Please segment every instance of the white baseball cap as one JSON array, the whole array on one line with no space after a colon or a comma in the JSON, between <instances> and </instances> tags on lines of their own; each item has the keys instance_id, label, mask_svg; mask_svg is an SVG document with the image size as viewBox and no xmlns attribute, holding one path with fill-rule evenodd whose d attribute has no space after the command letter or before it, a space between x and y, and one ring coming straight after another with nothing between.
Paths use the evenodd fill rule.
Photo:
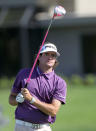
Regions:
<instances>
[{"instance_id":1,"label":"white baseball cap","mask_svg":"<svg viewBox=\"0 0 96 131\"><path fill-rule=\"evenodd\" d=\"M49 51L55 52L57 56L60 56L60 54L57 50L56 46L52 43L48 42L46 42L43 46L40 52L40 54L47 52L51 52Z\"/></svg>"}]
</instances>

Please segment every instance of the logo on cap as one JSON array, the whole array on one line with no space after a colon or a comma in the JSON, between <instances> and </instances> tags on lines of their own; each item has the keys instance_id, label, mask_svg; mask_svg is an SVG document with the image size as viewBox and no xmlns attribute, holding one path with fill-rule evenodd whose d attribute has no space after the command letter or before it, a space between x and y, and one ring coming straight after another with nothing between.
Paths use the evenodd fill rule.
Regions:
<instances>
[{"instance_id":1,"label":"logo on cap","mask_svg":"<svg viewBox=\"0 0 96 131\"><path fill-rule=\"evenodd\" d=\"M52 51L56 53L57 56L61 56L60 55L57 51L57 49L55 45L51 43L46 42L48 43L44 44L40 52L41 53L48 52Z\"/></svg>"}]
</instances>

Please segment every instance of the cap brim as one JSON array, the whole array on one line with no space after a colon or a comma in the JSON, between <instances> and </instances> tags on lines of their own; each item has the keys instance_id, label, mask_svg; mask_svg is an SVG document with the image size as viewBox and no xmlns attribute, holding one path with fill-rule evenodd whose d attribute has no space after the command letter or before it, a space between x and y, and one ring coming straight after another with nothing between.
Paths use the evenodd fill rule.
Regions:
<instances>
[{"instance_id":1,"label":"cap brim","mask_svg":"<svg viewBox=\"0 0 96 131\"><path fill-rule=\"evenodd\" d=\"M58 52L56 52L57 56L60 56L60 53Z\"/></svg>"},{"instance_id":2,"label":"cap brim","mask_svg":"<svg viewBox=\"0 0 96 131\"><path fill-rule=\"evenodd\" d=\"M58 57L60 56L60 53L55 51L56 50L51 49L53 50L47 50L49 49L42 51L41 50L40 54L47 52L55 52Z\"/></svg>"}]
</instances>

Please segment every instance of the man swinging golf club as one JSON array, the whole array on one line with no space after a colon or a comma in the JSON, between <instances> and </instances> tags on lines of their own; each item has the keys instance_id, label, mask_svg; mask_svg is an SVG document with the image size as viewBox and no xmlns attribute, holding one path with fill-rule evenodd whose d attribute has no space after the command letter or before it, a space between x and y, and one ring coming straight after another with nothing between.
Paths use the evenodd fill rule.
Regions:
<instances>
[{"instance_id":1,"label":"man swinging golf club","mask_svg":"<svg viewBox=\"0 0 96 131\"><path fill-rule=\"evenodd\" d=\"M17 105L17 107L15 113L16 124L15 125L15 131L51 131L51 129L50 124L54 123L56 119L56 115L61 105L61 104L65 104L66 100L66 91L67 89L66 82L54 72L54 68L55 68L58 62L57 59L60 55L58 51L57 52L57 48L53 43L47 42L42 47L40 51L39 58L38 56L37 64L34 69L30 78L30 80L28 83L27 82L29 74L30 74L31 69L29 68L23 69L18 73L11 92L9 98L9 103L14 106ZM27 83L27 87L26 89L25 87L26 83Z\"/></svg>"}]
</instances>

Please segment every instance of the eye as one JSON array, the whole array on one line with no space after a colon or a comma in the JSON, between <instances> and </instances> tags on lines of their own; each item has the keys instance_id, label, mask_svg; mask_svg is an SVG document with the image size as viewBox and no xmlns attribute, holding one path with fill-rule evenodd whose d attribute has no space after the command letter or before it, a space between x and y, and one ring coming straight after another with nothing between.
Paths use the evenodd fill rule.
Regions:
<instances>
[{"instance_id":1,"label":"eye","mask_svg":"<svg viewBox=\"0 0 96 131\"><path fill-rule=\"evenodd\" d=\"M45 52L45 56L48 56L50 54L46 53Z\"/></svg>"},{"instance_id":2,"label":"eye","mask_svg":"<svg viewBox=\"0 0 96 131\"><path fill-rule=\"evenodd\" d=\"M46 53L44 53L45 56L49 56L53 58L56 58L57 57L56 54Z\"/></svg>"},{"instance_id":3,"label":"eye","mask_svg":"<svg viewBox=\"0 0 96 131\"><path fill-rule=\"evenodd\" d=\"M52 57L56 58L56 55L55 54L51 54Z\"/></svg>"}]
</instances>

